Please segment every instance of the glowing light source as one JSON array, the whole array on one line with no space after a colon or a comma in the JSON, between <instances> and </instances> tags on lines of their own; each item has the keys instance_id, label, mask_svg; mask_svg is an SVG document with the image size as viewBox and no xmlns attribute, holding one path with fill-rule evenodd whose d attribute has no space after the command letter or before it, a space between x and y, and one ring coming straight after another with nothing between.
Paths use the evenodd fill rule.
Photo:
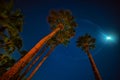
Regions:
<instances>
[{"instance_id":1,"label":"glowing light source","mask_svg":"<svg viewBox=\"0 0 120 80\"><path fill-rule=\"evenodd\" d=\"M112 39L109 35L108 37L107 35L106 40L111 40Z\"/></svg>"}]
</instances>

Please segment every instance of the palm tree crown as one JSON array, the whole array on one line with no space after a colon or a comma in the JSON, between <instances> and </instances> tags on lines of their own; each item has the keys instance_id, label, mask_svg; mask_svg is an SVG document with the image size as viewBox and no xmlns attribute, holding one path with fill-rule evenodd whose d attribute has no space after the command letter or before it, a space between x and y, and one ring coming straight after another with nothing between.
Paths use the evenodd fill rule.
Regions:
<instances>
[{"instance_id":1,"label":"palm tree crown","mask_svg":"<svg viewBox=\"0 0 120 80\"><path fill-rule=\"evenodd\" d=\"M72 13L68 10L63 10L55 11L57 10L52 10L51 9L50 14L48 17L48 22L50 25L52 30L56 28L57 26L55 25L62 24L64 27L63 31L68 29L72 27L76 27L77 25L75 21L73 15L72 17Z\"/></svg>"},{"instance_id":2,"label":"palm tree crown","mask_svg":"<svg viewBox=\"0 0 120 80\"><path fill-rule=\"evenodd\" d=\"M83 49L81 50L88 51L90 49L94 49L95 47L95 40L96 42L95 38L93 38L88 34L83 35L85 36L80 36L77 41L77 46L81 48Z\"/></svg>"},{"instance_id":3,"label":"palm tree crown","mask_svg":"<svg viewBox=\"0 0 120 80\"><path fill-rule=\"evenodd\" d=\"M75 34L75 27L77 27L77 23L75 21L74 17L73 17L71 12L68 10L61 10L57 11L55 10L51 10L50 15L48 17L48 23L49 23L52 30L56 29L57 27L61 27L62 28L55 36L52 40L54 41L58 41L56 42L64 45L67 45L70 41L69 42L70 38L72 38Z\"/></svg>"}]
</instances>

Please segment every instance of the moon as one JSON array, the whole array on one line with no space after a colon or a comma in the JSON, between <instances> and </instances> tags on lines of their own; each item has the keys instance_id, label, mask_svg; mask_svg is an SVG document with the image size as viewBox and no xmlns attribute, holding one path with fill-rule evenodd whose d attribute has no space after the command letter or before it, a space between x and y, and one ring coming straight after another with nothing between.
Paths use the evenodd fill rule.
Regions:
<instances>
[{"instance_id":1,"label":"moon","mask_svg":"<svg viewBox=\"0 0 120 80\"><path fill-rule=\"evenodd\" d=\"M103 37L105 37L105 41L108 42L117 43L118 42L117 39L117 35L112 34L108 35L107 34Z\"/></svg>"},{"instance_id":2,"label":"moon","mask_svg":"<svg viewBox=\"0 0 120 80\"><path fill-rule=\"evenodd\" d=\"M106 36L106 40L112 40L112 37L110 36Z\"/></svg>"},{"instance_id":3,"label":"moon","mask_svg":"<svg viewBox=\"0 0 120 80\"><path fill-rule=\"evenodd\" d=\"M116 43L117 41L117 35L112 33L110 34L109 32L109 34L101 32L102 35L101 38L103 41L103 42L108 43L113 42L111 43Z\"/></svg>"}]
</instances>

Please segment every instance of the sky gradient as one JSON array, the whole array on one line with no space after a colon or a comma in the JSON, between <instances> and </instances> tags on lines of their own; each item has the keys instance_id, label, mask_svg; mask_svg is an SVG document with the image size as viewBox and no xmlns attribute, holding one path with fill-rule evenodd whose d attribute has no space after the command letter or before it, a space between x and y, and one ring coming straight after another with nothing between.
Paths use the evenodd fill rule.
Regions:
<instances>
[{"instance_id":1,"label":"sky gradient","mask_svg":"<svg viewBox=\"0 0 120 80\"><path fill-rule=\"evenodd\" d=\"M67 9L71 10L74 17L75 17L77 24L78 22L78 26L76 29L76 35L70 40L70 44L66 47L62 45L57 46L55 50L53 52L37 72L32 79L33 80L94 80L94 77L92 69L90 63L86 54L80 49L76 47L76 41L78 37L85 34L86 33L90 33L95 39L96 37L96 47L94 50L90 50L93 57L101 75L103 79L104 80L119 80L120 78L120 58L119 60L120 52L120 48L119 44L120 44L119 40L120 34L119 32L120 28L119 29L120 21L120 15L119 13L120 7L118 2L114 0L104 1L99 0L97 1L93 1L87 0L83 1L77 0L66 1L62 0L42 0L44 1L38 0L16 0L15 3L15 9L20 8L22 11L24 16L24 20L23 31L21 34L23 41L24 44L23 49L25 49L29 51L38 41L51 32L50 27L47 21L47 16L49 15L49 11L52 9L57 9L55 10L63 9ZM114 39L114 41L106 41L105 36L112 36ZM12 56L16 58L16 59L19 58L17 53ZM28 72L27 77L29 74Z\"/></svg>"}]
</instances>

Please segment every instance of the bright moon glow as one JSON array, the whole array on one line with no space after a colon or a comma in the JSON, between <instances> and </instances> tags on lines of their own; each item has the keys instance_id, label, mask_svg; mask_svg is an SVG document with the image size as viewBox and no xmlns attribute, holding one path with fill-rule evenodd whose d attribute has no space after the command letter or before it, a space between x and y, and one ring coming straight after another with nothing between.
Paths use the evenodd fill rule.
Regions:
<instances>
[{"instance_id":1,"label":"bright moon glow","mask_svg":"<svg viewBox=\"0 0 120 80\"><path fill-rule=\"evenodd\" d=\"M112 38L109 36L106 37L107 40L111 40Z\"/></svg>"},{"instance_id":2,"label":"bright moon glow","mask_svg":"<svg viewBox=\"0 0 120 80\"><path fill-rule=\"evenodd\" d=\"M110 42L117 42L117 35L115 34L108 34L108 35L104 33L102 33L103 37L102 35L103 39L103 41L107 42L105 41Z\"/></svg>"}]
</instances>

